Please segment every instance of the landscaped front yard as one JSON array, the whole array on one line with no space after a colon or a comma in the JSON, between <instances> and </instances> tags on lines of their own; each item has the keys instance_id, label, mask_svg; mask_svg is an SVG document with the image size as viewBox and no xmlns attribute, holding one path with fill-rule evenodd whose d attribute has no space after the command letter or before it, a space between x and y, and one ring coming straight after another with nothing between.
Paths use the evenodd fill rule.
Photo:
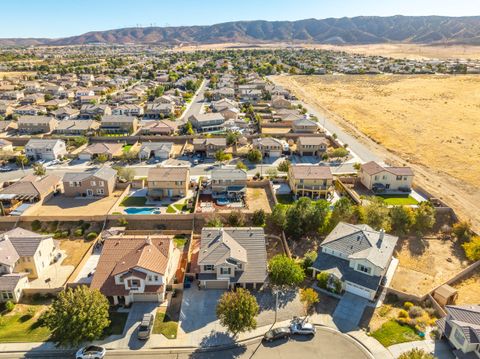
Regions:
<instances>
[{"instance_id":1,"label":"landscaped front yard","mask_svg":"<svg viewBox=\"0 0 480 359\"><path fill-rule=\"evenodd\" d=\"M122 335L128 318L129 313L123 312L109 312L110 320L111 322L109 326L104 331L105 338L106 337L112 335Z\"/></svg>"},{"instance_id":2,"label":"landscaped front yard","mask_svg":"<svg viewBox=\"0 0 480 359\"><path fill-rule=\"evenodd\" d=\"M40 326L38 320L41 314L47 309L47 305L35 305L17 304L12 312L0 315L0 342L8 343L9 342L42 342L47 340L50 336L50 331L48 328Z\"/></svg>"},{"instance_id":3,"label":"landscaped front yard","mask_svg":"<svg viewBox=\"0 0 480 359\"><path fill-rule=\"evenodd\" d=\"M378 329L370 334L384 346L387 347L391 345L407 342L421 340L423 339L417 334L413 328L407 325L403 325L399 324L396 320L392 319L385 323Z\"/></svg>"},{"instance_id":4,"label":"landscaped front yard","mask_svg":"<svg viewBox=\"0 0 480 359\"><path fill-rule=\"evenodd\" d=\"M160 334L164 335L168 339L174 339L177 337L178 323L177 321L172 321L165 312L165 308L163 307L158 309L156 314L155 319L153 330L153 334Z\"/></svg>"}]
</instances>

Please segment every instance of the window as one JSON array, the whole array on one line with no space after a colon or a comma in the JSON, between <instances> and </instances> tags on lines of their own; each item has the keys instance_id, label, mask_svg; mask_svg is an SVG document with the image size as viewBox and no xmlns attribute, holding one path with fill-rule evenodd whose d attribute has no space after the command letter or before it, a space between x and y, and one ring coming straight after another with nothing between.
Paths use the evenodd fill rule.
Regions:
<instances>
[{"instance_id":1,"label":"window","mask_svg":"<svg viewBox=\"0 0 480 359\"><path fill-rule=\"evenodd\" d=\"M214 270L214 266L212 265L204 265L204 269L205 271L209 271Z\"/></svg>"},{"instance_id":2,"label":"window","mask_svg":"<svg viewBox=\"0 0 480 359\"><path fill-rule=\"evenodd\" d=\"M149 281L152 281L153 279L151 275L149 275L148 278Z\"/></svg>"},{"instance_id":3,"label":"window","mask_svg":"<svg viewBox=\"0 0 480 359\"><path fill-rule=\"evenodd\" d=\"M224 268L226 267L221 267L220 269L220 273L223 275L229 275L231 273L231 269L228 267Z\"/></svg>"},{"instance_id":4,"label":"window","mask_svg":"<svg viewBox=\"0 0 480 359\"><path fill-rule=\"evenodd\" d=\"M130 282L129 285L130 288L136 288L140 287L140 281L135 279L133 279L128 282Z\"/></svg>"},{"instance_id":5,"label":"window","mask_svg":"<svg viewBox=\"0 0 480 359\"><path fill-rule=\"evenodd\" d=\"M74 182L70 181L69 183L69 187L74 187Z\"/></svg>"},{"instance_id":6,"label":"window","mask_svg":"<svg viewBox=\"0 0 480 359\"><path fill-rule=\"evenodd\" d=\"M154 281L158 281L159 279L158 275L154 275Z\"/></svg>"},{"instance_id":7,"label":"window","mask_svg":"<svg viewBox=\"0 0 480 359\"><path fill-rule=\"evenodd\" d=\"M99 181L99 186L103 186L102 187L104 186L104 181Z\"/></svg>"},{"instance_id":8,"label":"window","mask_svg":"<svg viewBox=\"0 0 480 359\"><path fill-rule=\"evenodd\" d=\"M396 176L396 180L402 180L402 176Z\"/></svg>"},{"instance_id":9,"label":"window","mask_svg":"<svg viewBox=\"0 0 480 359\"><path fill-rule=\"evenodd\" d=\"M119 277L119 281L120 283L124 283L124 278L123 277Z\"/></svg>"},{"instance_id":10,"label":"window","mask_svg":"<svg viewBox=\"0 0 480 359\"><path fill-rule=\"evenodd\" d=\"M454 337L458 344L461 344L459 345L463 346L465 339L464 335L463 334L460 329L456 328L454 333Z\"/></svg>"},{"instance_id":11,"label":"window","mask_svg":"<svg viewBox=\"0 0 480 359\"><path fill-rule=\"evenodd\" d=\"M376 180L378 180L378 176L377 175L373 178Z\"/></svg>"},{"instance_id":12,"label":"window","mask_svg":"<svg viewBox=\"0 0 480 359\"><path fill-rule=\"evenodd\" d=\"M98 190L97 188L97 194L102 195L104 195L104 189L103 188L99 188Z\"/></svg>"},{"instance_id":13,"label":"window","mask_svg":"<svg viewBox=\"0 0 480 359\"><path fill-rule=\"evenodd\" d=\"M96 182L94 181L92 181L90 182L91 186L96 186Z\"/></svg>"},{"instance_id":14,"label":"window","mask_svg":"<svg viewBox=\"0 0 480 359\"><path fill-rule=\"evenodd\" d=\"M370 273L371 272L371 268L369 267L367 267L361 264L358 264L357 269L362 272L366 273Z\"/></svg>"}]
</instances>

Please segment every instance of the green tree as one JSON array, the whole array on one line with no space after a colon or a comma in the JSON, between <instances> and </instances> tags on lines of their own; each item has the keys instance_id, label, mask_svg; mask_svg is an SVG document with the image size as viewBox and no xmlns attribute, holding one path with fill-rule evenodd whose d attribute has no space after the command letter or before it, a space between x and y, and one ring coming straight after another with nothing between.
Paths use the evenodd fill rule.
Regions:
<instances>
[{"instance_id":1,"label":"green tree","mask_svg":"<svg viewBox=\"0 0 480 359\"><path fill-rule=\"evenodd\" d=\"M236 131L228 131L226 135L226 141L229 146L233 145L237 143L239 138L240 138L240 133Z\"/></svg>"},{"instance_id":2,"label":"green tree","mask_svg":"<svg viewBox=\"0 0 480 359\"><path fill-rule=\"evenodd\" d=\"M220 322L220 324L224 326L235 336L239 333L252 330L256 328L257 323L255 318L259 311L259 306L255 297L247 290L239 287L236 291L229 291L224 293L218 301L216 309L216 315Z\"/></svg>"},{"instance_id":3,"label":"green tree","mask_svg":"<svg viewBox=\"0 0 480 359\"><path fill-rule=\"evenodd\" d=\"M193 135L194 133L193 127L191 122L189 121L187 121L185 125L185 133L188 135Z\"/></svg>"},{"instance_id":4,"label":"green tree","mask_svg":"<svg viewBox=\"0 0 480 359\"><path fill-rule=\"evenodd\" d=\"M239 169L246 170L248 169L246 165L240 160L238 160L236 164L236 168Z\"/></svg>"},{"instance_id":5,"label":"green tree","mask_svg":"<svg viewBox=\"0 0 480 359\"><path fill-rule=\"evenodd\" d=\"M270 214L269 219L273 224L273 225L282 230L286 229L287 218L287 214L288 206L286 205L280 204L276 204L274 208L271 215Z\"/></svg>"},{"instance_id":6,"label":"green tree","mask_svg":"<svg viewBox=\"0 0 480 359\"><path fill-rule=\"evenodd\" d=\"M154 90L153 94L155 98L160 97L164 94L165 88L162 86L157 86Z\"/></svg>"},{"instance_id":7,"label":"green tree","mask_svg":"<svg viewBox=\"0 0 480 359\"><path fill-rule=\"evenodd\" d=\"M326 220L329 212L329 203L323 200L313 201L307 197L302 197L292 205L288 207L286 215L286 223L285 230L287 234L295 239L299 239L308 233L325 229Z\"/></svg>"},{"instance_id":8,"label":"green tree","mask_svg":"<svg viewBox=\"0 0 480 359\"><path fill-rule=\"evenodd\" d=\"M217 150L215 153L215 157L216 161L222 162L231 160L233 155L225 153L223 150Z\"/></svg>"},{"instance_id":9,"label":"green tree","mask_svg":"<svg viewBox=\"0 0 480 359\"><path fill-rule=\"evenodd\" d=\"M33 166L33 171L34 175L39 176L44 176L46 173L46 169L44 165L39 163L35 163Z\"/></svg>"},{"instance_id":10,"label":"green tree","mask_svg":"<svg viewBox=\"0 0 480 359\"><path fill-rule=\"evenodd\" d=\"M364 207L362 212L361 217L362 222L367 224L377 230L383 229L388 232L391 228L389 213L389 209L385 203L381 198L375 198L370 201L370 203Z\"/></svg>"},{"instance_id":11,"label":"green tree","mask_svg":"<svg viewBox=\"0 0 480 359\"><path fill-rule=\"evenodd\" d=\"M462 246L465 252L466 257L470 260L472 261L476 261L480 260L480 237L476 236L471 238L468 242L462 244Z\"/></svg>"},{"instance_id":12,"label":"green tree","mask_svg":"<svg viewBox=\"0 0 480 359\"><path fill-rule=\"evenodd\" d=\"M471 226L470 222L466 221L460 221L456 223L453 226L452 230L458 240L464 241L470 239L471 235L472 235Z\"/></svg>"},{"instance_id":13,"label":"green tree","mask_svg":"<svg viewBox=\"0 0 480 359\"><path fill-rule=\"evenodd\" d=\"M278 172L276 168L272 167L268 169L267 172L268 177L272 179L276 178L278 176Z\"/></svg>"},{"instance_id":14,"label":"green tree","mask_svg":"<svg viewBox=\"0 0 480 359\"><path fill-rule=\"evenodd\" d=\"M243 213L237 210L238 211L232 211L228 214L227 218L227 222L229 226L234 227L241 227L245 225L245 221Z\"/></svg>"},{"instance_id":15,"label":"green tree","mask_svg":"<svg viewBox=\"0 0 480 359\"><path fill-rule=\"evenodd\" d=\"M251 149L247 154L247 159L252 163L258 164L259 163L262 161L262 153L257 149Z\"/></svg>"},{"instance_id":16,"label":"green tree","mask_svg":"<svg viewBox=\"0 0 480 359\"><path fill-rule=\"evenodd\" d=\"M391 225L393 231L398 235L405 235L409 233L411 229L414 222L414 214L413 210L409 207L405 206L395 206L390 209L390 213Z\"/></svg>"},{"instance_id":17,"label":"green tree","mask_svg":"<svg viewBox=\"0 0 480 359\"><path fill-rule=\"evenodd\" d=\"M263 209L259 209L259 210L254 211L252 215L252 222L254 226L260 227L265 225L266 217L265 211Z\"/></svg>"},{"instance_id":18,"label":"green tree","mask_svg":"<svg viewBox=\"0 0 480 359\"><path fill-rule=\"evenodd\" d=\"M29 164L29 158L24 155L20 155L15 158L15 162L16 162L18 166L25 166Z\"/></svg>"},{"instance_id":19,"label":"green tree","mask_svg":"<svg viewBox=\"0 0 480 359\"><path fill-rule=\"evenodd\" d=\"M339 147L329 152L328 155L331 158L340 158L348 156L349 153L347 149L343 147Z\"/></svg>"},{"instance_id":20,"label":"green tree","mask_svg":"<svg viewBox=\"0 0 480 359\"><path fill-rule=\"evenodd\" d=\"M415 348L401 354L398 358L399 359L434 359L434 356L431 354L422 349Z\"/></svg>"},{"instance_id":21,"label":"green tree","mask_svg":"<svg viewBox=\"0 0 480 359\"><path fill-rule=\"evenodd\" d=\"M303 304L305 309L305 313L308 315L312 310L315 304L319 303L319 296L317 292L312 288L304 288L306 289L301 289L300 294L300 300Z\"/></svg>"},{"instance_id":22,"label":"green tree","mask_svg":"<svg viewBox=\"0 0 480 359\"><path fill-rule=\"evenodd\" d=\"M317 258L318 254L317 252L312 250L306 253L303 259L303 261L302 265L304 270L306 271L310 270L309 269L313 264Z\"/></svg>"},{"instance_id":23,"label":"green tree","mask_svg":"<svg viewBox=\"0 0 480 359\"><path fill-rule=\"evenodd\" d=\"M288 172L289 169L291 165L291 162L288 160L284 160L277 166L278 171L283 172Z\"/></svg>"},{"instance_id":24,"label":"green tree","mask_svg":"<svg viewBox=\"0 0 480 359\"><path fill-rule=\"evenodd\" d=\"M68 345L75 346L82 342L95 340L101 337L105 328L110 324L109 315L109 303L106 297L97 290L92 290L87 287L82 285L75 289L69 288L59 293L58 297L54 300L51 306L42 317L46 326L51 330L53 341L57 342L61 345Z\"/></svg>"},{"instance_id":25,"label":"green tree","mask_svg":"<svg viewBox=\"0 0 480 359\"><path fill-rule=\"evenodd\" d=\"M355 208L356 206L352 203L350 199L346 197L342 197L335 203L329 219L329 226L331 230L340 222L355 222L354 217L355 219Z\"/></svg>"},{"instance_id":26,"label":"green tree","mask_svg":"<svg viewBox=\"0 0 480 359\"><path fill-rule=\"evenodd\" d=\"M100 163L104 163L108 161L109 159L109 157L105 154L102 153L98 155L97 156L95 159L96 162Z\"/></svg>"},{"instance_id":27,"label":"green tree","mask_svg":"<svg viewBox=\"0 0 480 359\"><path fill-rule=\"evenodd\" d=\"M124 179L128 182L130 182L134 180L136 172L134 171L136 170L130 167L118 167L117 170L117 176Z\"/></svg>"},{"instance_id":28,"label":"green tree","mask_svg":"<svg viewBox=\"0 0 480 359\"><path fill-rule=\"evenodd\" d=\"M218 217L215 216L209 219L208 219L205 225L207 227L214 227L218 228L223 227L223 223L221 219Z\"/></svg>"},{"instance_id":29,"label":"green tree","mask_svg":"<svg viewBox=\"0 0 480 359\"><path fill-rule=\"evenodd\" d=\"M75 136L73 140L74 146L78 148L79 147L87 143L88 141L88 139L84 136Z\"/></svg>"},{"instance_id":30,"label":"green tree","mask_svg":"<svg viewBox=\"0 0 480 359\"><path fill-rule=\"evenodd\" d=\"M305 275L303 270L299 263L298 264L295 260L284 255L275 255L268 263L268 268L270 281L273 285L280 286L297 286L305 280Z\"/></svg>"},{"instance_id":31,"label":"green tree","mask_svg":"<svg viewBox=\"0 0 480 359\"><path fill-rule=\"evenodd\" d=\"M414 213L414 222L413 227L416 233L420 235L424 235L432 230L435 223L435 210L430 202L421 202L417 208Z\"/></svg>"}]
</instances>

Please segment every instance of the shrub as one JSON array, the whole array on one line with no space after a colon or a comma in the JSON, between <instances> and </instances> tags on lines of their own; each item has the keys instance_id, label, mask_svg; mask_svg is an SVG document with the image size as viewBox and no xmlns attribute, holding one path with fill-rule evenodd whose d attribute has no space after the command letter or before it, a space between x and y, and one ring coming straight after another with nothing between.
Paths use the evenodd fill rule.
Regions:
<instances>
[{"instance_id":1,"label":"shrub","mask_svg":"<svg viewBox=\"0 0 480 359\"><path fill-rule=\"evenodd\" d=\"M320 272L317 276L316 278L318 282L318 286L323 289L327 289L328 280L330 276L330 274L326 272Z\"/></svg>"},{"instance_id":2,"label":"shrub","mask_svg":"<svg viewBox=\"0 0 480 359\"><path fill-rule=\"evenodd\" d=\"M465 252L466 257L471 261L475 261L480 260L480 236L477 236L473 237L467 242L463 244L462 245L463 248Z\"/></svg>"},{"instance_id":3,"label":"shrub","mask_svg":"<svg viewBox=\"0 0 480 359\"><path fill-rule=\"evenodd\" d=\"M379 313L378 313L380 317L384 317L390 313L392 309L392 307L391 305L387 305L383 304L379 309Z\"/></svg>"},{"instance_id":4,"label":"shrub","mask_svg":"<svg viewBox=\"0 0 480 359\"><path fill-rule=\"evenodd\" d=\"M90 232L88 233L86 238L88 239L86 240L94 240L98 235L97 233L92 231L93 232Z\"/></svg>"},{"instance_id":5,"label":"shrub","mask_svg":"<svg viewBox=\"0 0 480 359\"><path fill-rule=\"evenodd\" d=\"M403 304L404 309L408 311L408 310L414 306L415 305L411 302L408 302L408 301Z\"/></svg>"},{"instance_id":6,"label":"shrub","mask_svg":"<svg viewBox=\"0 0 480 359\"><path fill-rule=\"evenodd\" d=\"M427 314L431 317L436 317L437 315L435 314L437 314L435 309L430 307L424 309Z\"/></svg>"},{"instance_id":7,"label":"shrub","mask_svg":"<svg viewBox=\"0 0 480 359\"><path fill-rule=\"evenodd\" d=\"M32 230L35 231L39 231L41 228L41 222L38 220L34 220L31 225Z\"/></svg>"},{"instance_id":8,"label":"shrub","mask_svg":"<svg viewBox=\"0 0 480 359\"><path fill-rule=\"evenodd\" d=\"M60 233L62 233L62 237L64 238L69 237L70 232L69 230L65 230Z\"/></svg>"},{"instance_id":9,"label":"shrub","mask_svg":"<svg viewBox=\"0 0 480 359\"><path fill-rule=\"evenodd\" d=\"M402 309L401 309L398 314L398 318L408 318L408 312L406 310Z\"/></svg>"},{"instance_id":10,"label":"shrub","mask_svg":"<svg viewBox=\"0 0 480 359\"><path fill-rule=\"evenodd\" d=\"M84 233L84 230L81 228L77 228L74 232L74 236L77 237L82 237Z\"/></svg>"},{"instance_id":11,"label":"shrub","mask_svg":"<svg viewBox=\"0 0 480 359\"><path fill-rule=\"evenodd\" d=\"M424 312L423 308L422 308L418 306L412 306L408 311L408 315L412 318L416 318L422 316Z\"/></svg>"},{"instance_id":12,"label":"shrub","mask_svg":"<svg viewBox=\"0 0 480 359\"><path fill-rule=\"evenodd\" d=\"M54 221L50 223L48 227L49 231L54 232L58 229L59 221Z\"/></svg>"},{"instance_id":13,"label":"shrub","mask_svg":"<svg viewBox=\"0 0 480 359\"><path fill-rule=\"evenodd\" d=\"M260 227L264 225L265 224L266 216L265 212L263 209L259 209L254 212L252 216L252 223L254 226L258 226Z\"/></svg>"},{"instance_id":14,"label":"shrub","mask_svg":"<svg viewBox=\"0 0 480 359\"><path fill-rule=\"evenodd\" d=\"M54 234L53 238L57 239L62 238L62 231L58 230L60 231L56 231Z\"/></svg>"},{"instance_id":15,"label":"shrub","mask_svg":"<svg viewBox=\"0 0 480 359\"><path fill-rule=\"evenodd\" d=\"M13 301L9 300L5 303L5 310L8 312L12 312L15 307L15 303Z\"/></svg>"},{"instance_id":16,"label":"shrub","mask_svg":"<svg viewBox=\"0 0 480 359\"><path fill-rule=\"evenodd\" d=\"M409 351L402 354L397 358L399 359L434 359L434 356L428 353L422 349L414 348Z\"/></svg>"},{"instance_id":17,"label":"shrub","mask_svg":"<svg viewBox=\"0 0 480 359\"><path fill-rule=\"evenodd\" d=\"M469 222L467 221L461 221L454 224L452 230L456 237L460 240L468 240L471 236L471 226Z\"/></svg>"}]
</instances>

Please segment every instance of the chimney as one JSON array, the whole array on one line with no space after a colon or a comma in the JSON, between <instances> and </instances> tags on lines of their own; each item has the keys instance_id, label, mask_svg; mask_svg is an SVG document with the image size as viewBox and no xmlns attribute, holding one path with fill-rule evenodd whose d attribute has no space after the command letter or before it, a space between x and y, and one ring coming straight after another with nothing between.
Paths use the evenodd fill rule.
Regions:
<instances>
[{"instance_id":1,"label":"chimney","mask_svg":"<svg viewBox=\"0 0 480 359\"><path fill-rule=\"evenodd\" d=\"M148 245L152 245L152 242L150 236L147 236L146 239L146 244Z\"/></svg>"},{"instance_id":2,"label":"chimney","mask_svg":"<svg viewBox=\"0 0 480 359\"><path fill-rule=\"evenodd\" d=\"M383 228L381 230L380 228L379 234L379 238L377 242L377 247L379 247L380 248L383 241L385 232Z\"/></svg>"}]
</instances>

